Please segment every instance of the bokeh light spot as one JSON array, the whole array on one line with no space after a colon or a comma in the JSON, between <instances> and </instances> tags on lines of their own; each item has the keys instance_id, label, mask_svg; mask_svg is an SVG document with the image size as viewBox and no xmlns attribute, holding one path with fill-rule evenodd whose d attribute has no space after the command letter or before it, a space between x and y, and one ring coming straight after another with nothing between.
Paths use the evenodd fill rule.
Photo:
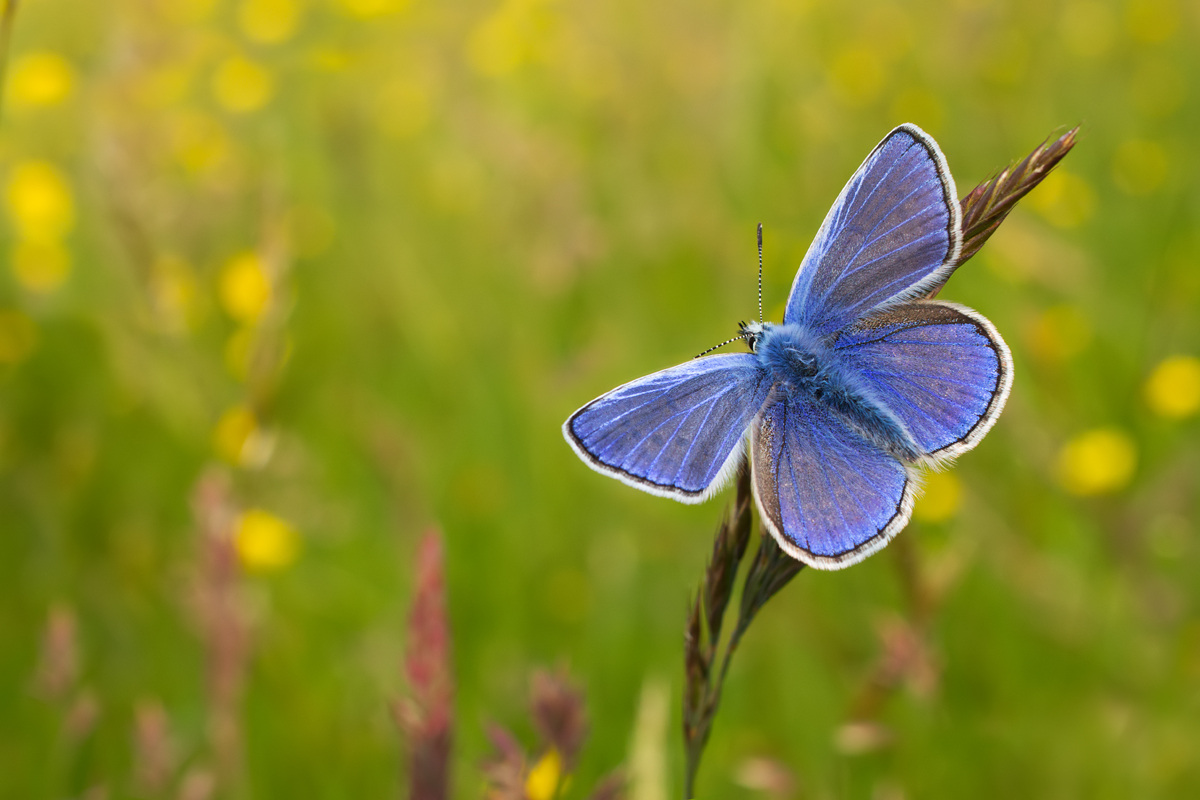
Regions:
<instances>
[{"instance_id":1,"label":"bokeh light spot","mask_svg":"<svg viewBox=\"0 0 1200 800\"><path fill-rule=\"evenodd\" d=\"M257 572L275 571L291 565L297 558L299 551L299 536L293 527L278 517L262 509L250 509L243 513L238 521L234 543L240 561L248 571Z\"/></svg>"},{"instance_id":2,"label":"bokeh light spot","mask_svg":"<svg viewBox=\"0 0 1200 800\"><path fill-rule=\"evenodd\" d=\"M1149 406L1156 414L1171 419L1182 419L1193 415L1200 411L1200 359L1186 355L1177 355L1165 359L1156 366L1145 384L1145 397Z\"/></svg>"},{"instance_id":3,"label":"bokeh light spot","mask_svg":"<svg viewBox=\"0 0 1200 800\"><path fill-rule=\"evenodd\" d=\"M24 161L15 165L10 174L6 195L8 212L20 236L28 239L45 240L60 237L70 231L74 222L74 200L68 181L61 171L51 163L43 161Z\"/></svg>"},{"instance_id":4,"label":"bokeh light spot","mask_svg":"<svg viewBox=\"0 0 1200 800\"><path fill-rule=\"evenodd\" d=\"M1068 492L1082 496L1103 494L1119 490L1128 484L1134 474L1137 458L1136 444L1125 432L1112 428L1100 428L1085 432L1071 439L1060 451L1058 462L1059 479Z\"/></svg>"},{"instance_id":5,"label":"bokeh light spot","mask_svg":"<svg viewBox=\"0 0 1200 800\"><path fill-rule=\"evenodd\" d=\"M232 318L246 324L253 324L264 314L271 297L271 286L262 262L255 252L245 252L231 258L222 269L219 280L219 293L222 306Z\"/></svg>"},{"instance_id":6,"label":"bokeh light spot","mask_svg":"<svg viewBox=\"0 0 1200 800\"><path fill-rule=\"evenodd\" d=\"M1169 164L1168 158L1163 148L1156 142L1138 139L1125 141L1117 150L1113 162L1113 177L1118 186L1131 195L1142 196L1151 193L1162 185L1167 176Z\"/></svg>"},{"instance_id":7,"label":"bokeh light spot","mask_svg":"<svg viewBox=\"0 0 1200 800\"><path fill-rule=\"evenodd\" d=\"M212 86L214 95L218 103L227 110L234 113L247 113L255 111L266 105L270 100L274 90L274 79L267 69L254 61L241 56L231 56L222 61L213 76Z\"/></svg>"},{"instance_id":8,"label":"bokeh light spot","mask_svg":"<svg viewBox=\"0 0 1200 800\"><path fill-rule=\"evenodd\" d=\"M36 52L23 55L12 64L6 98L16 107L54 106L63 102L71 94L75 80L75 72L69 61L61 55L51 52Z\"/></svg>"},{"instance_id":9,"label":"bokeh light spot","mask_svg":"<svg viewBox=\"0 0 1200 800\"><path fill-rule=\"evenodd\" d=\"M925 477L924 493L916 502L913 511L913 517L922 522L937 523L947 521L956 514L961 505L962 487L960 480L951 472L930 472Z\"/></svg>"}]
</instances>

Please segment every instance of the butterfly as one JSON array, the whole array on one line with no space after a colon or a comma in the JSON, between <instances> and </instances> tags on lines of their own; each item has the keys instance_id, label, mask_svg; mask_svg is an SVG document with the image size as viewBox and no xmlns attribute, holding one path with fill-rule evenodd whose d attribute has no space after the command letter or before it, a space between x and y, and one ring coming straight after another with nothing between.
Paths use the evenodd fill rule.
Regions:
<instances>
[{"instance_id":1,"label":"butterfly","mask_svg":"<svg viewBox=\"0 0 1200 800\"><path fill-rule=\"evenodd\" d=\"M562 426L567 442L588 466L638 489L686 503L700 503L717 493L739 469L747 448L752 488L761 522L787 554L817 569L840 569L860 561L884 547L909 522L922 467L938 467L976 446L998 419L1012 386L1013 366L1008 347L988 319L964 306L927 298L956 268L963 242L961 211L947 161L934 140L914 124L903 124L888 134L851 177L825 218L793 281L781 324L761 322L755 323L742 323L740 336L751 352L708 355L625 384L582 406Z\"/></svg>"}]
</instances>

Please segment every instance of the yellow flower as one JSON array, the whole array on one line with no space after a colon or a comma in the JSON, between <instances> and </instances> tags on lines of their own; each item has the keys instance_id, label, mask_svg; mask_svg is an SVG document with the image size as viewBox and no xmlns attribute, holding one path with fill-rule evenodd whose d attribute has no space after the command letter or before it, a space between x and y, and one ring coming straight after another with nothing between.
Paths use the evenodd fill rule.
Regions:
<instances>
[{"instance_id":1,"label":"yellow flower","mask_svg":"<svg viewBox=\"0 0 1200 800\"><path fill-rule=\"evenodd\" d=\"M1193 356L1177 355L1165 359L1154 370L1145 385L1145 395L1147 402L1153 411L1161 416L1173 419L1181 419L1195 414L1200 408L1200 360Z\"/></svg>"},{"instance_id":2,"label":"yellow flower","mask_svg":"<svg viewBox=\"0 0 1200 800\"><path fill-rule=\"evenodd\" d=\"M266 310L271 297L271 286L261 260L254 252L245 252L230 259L222 270L219 279L219 295L223 307L230 316L245 324L252 324L258 320Z\"/></svg>"},{"instance_id":3,"label":"yellow flower","mask_svg":"<svg viewBox=\"0 0 1200 800\"><path fill-rule=\"evenodd\" d=\"M74 205L73 196L67 179L57 167L45 161L23 161L15 165L10 174L6 194L7 208L18 234L23 238L42 241L60 237L70 231L74 222Z\"/></svg>"},{"instance_id":4,"label":"yellow flower","mask_svg":"<svg viewBox=\"0 0 1200 800\"><path fill-rule=\"evenodd\" d=\"M958 478L951 472L934 472L927 475L923 494L916 503L912 513L915 519L925 522L937 523L946 521L956 514L961 504L962 486Z\"/></svg>"},{"instance_id":5,"label":"yellow flower","mask_svg":"<svg viewBox=\"0 0 1200 800\"><path fill-rule=\"evenodd\" d=\"M528 800L552 800L556 795L562 775L562 765L561 758L556 749L551 748L534 766L529 772L525 784L525 793Z\"/></svg>"},{"instance_id":6,"label":"yellow flower","mask_svg":"<svg viewBox=\"0 0 1200 800\"><path fill-rule=\"evenodd\" d=\"M293 35L298 25L300 10L295 0L243 0L238 15L240 27L248 39L265 44L271 44L285 41Z\"/></svg>"},{"instance_id":7,"label":"yellow flower","mask_svg":"<svg viewBox=\"0 0 1200 800\"><path fill-rule=\"evenodd\" d=\"M24 360L32 351L36 343L36 328L32 320L22 312L15 310L2 310L0 314L0 364L15 364Z\"/></svg>"},{"instance_id":8,"label":"yellow flower","mask_svg":"<svg viewBox=\"0 0 1200 800\"><path fill-rule=\"evenodd\" d=\"M1139 196L1150 194L1164 182L1168 174L1169 162L1166 154L1162 146L1152 141L1134 139L1125 142L1117 149L1113 163L1113 175L1118 186L1131 195Z\"/></svg>"},{"instance_id":9,"label":"yellow flower","mask_svg":"<svg viewBox=\"0 0 1200 800\"><path fill-rule=\"evenodd\" d=\"M1058 168L1051 173L1029 196L1029 203L1051 223L1062 228L1076 227L1086 221L1092 215L1095 205L1095 192L1085 179Z\"/></svg>"},{"instance_id":10,"label":"yellow flower","mask_svg":"<svg viewBox=\"0 0 1200 800\"><path fill-rule=\"evenodd\" d=\"M1069 441L1060 452L1058 462L1059 479L1070 493L1078 495L1093 495L1111 492L1123 488L1133 476L1137 459L1136 446L1132 439L1122 431L1111 428L1100 428L1082 433Z\"/></svg>"},{"instance_id":11,"label":"yellow flower","mask_svg":"<svg viewBox=\"0 0 1200 800\"><path fill-rule=\"evenodd\" d=\"M212 83L214 95L218 103L227 110L236 113L248 113L262 108L271 98L274 88L274 79L267 69L250 59L240 56L231 56L222 61L214 74Z\"/></svg>"},{"instance_id":12,"label":"yellow flower","mask_svg":"<svg viewBox=\"0 0 1200 800\"><path fill-rule=\"evenodd\" d=\"M52 106L62 103L72 92L74 81L74 71L70 63L60 54L49 52L36 52L23 55L13 64L8 87L8 99L16 106Z\"/></svg>"},{"instance_id":13,"label":"yellow flower","mask_svg":"<svg viewBox=\"0 0 1200 800\"><path fill-rule=\"evenodd\" d=\"M299 550L299 536L287 522L261 509L250 509L241 515L236 530L234 544L240 560L246 569L255 572L266 572L281 569L290 565L295 561Z\"/></svg>"}]
</instances>

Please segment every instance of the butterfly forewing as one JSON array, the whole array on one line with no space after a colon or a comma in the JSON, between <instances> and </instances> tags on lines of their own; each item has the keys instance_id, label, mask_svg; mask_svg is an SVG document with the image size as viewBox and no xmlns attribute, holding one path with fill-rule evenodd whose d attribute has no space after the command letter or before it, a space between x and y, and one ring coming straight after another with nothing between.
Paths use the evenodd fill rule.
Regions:
<instances>
[{"instance_id":1,"label":"butterfly forewing","mask_svg":"<svg viewBox=\"0 0 1200 800\"><path fill-rule=\"evenodd\" d=\"M885 545L907 522L911 511L914 486L907 467L857 433L840 417L821 404L802 396L775 394L756 421L751 434L751 460L755 493L762 521L786 552L807 564L822 569L838 569L859 561Z\"/></svg>"},{"instance_id":2,"label":"butterfly forewing","mask_svg":"<svg viewBox=\"0 0 1200 800\"><path fill-rule=\"evenodd\" d=\"M629 383L587 404L569 418L563 428L567 440L592 467L643 490L689 502L700 502L719 487L741 454L745 431L763 404L769 390L766 374L753 354L723 354L694 360Z\"/></svg>"},{"instance_id":3,"label":"butterfly forewing","mask_svg":"<svg viewBox=\"0 0 1200 800\"><path fill-rule=\"evenodd\" d=\"M831 209L805 257L794 281L784 315L784 323L799 322L816 334L832 334L880 305L915 295L948 274L961 248L960 212L955 187L943 157L934 140L914 125L902 125L890 133L874 150L850 180Z\"/></svg>"},{"instance_id":4,"label":"butterfly forewing","mask_svg":"<svg viewBox=\"0 0 1200 800\"><path fill-rule=\"evenodd\" d=\"M889 410L899 418L923 453L933 460L951 458L974 447L1000 415L1011 386L1013 369L1008 348L988 320L970 309L939 301L908 302L873 314L839 334L834 350Z\"/></svg>"}]
</instances>

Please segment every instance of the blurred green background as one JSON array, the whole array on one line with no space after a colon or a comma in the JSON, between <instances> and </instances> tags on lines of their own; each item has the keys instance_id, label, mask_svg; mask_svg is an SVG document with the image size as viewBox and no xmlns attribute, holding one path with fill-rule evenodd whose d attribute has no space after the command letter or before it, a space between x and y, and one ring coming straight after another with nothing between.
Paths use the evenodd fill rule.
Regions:
<instances>
[{"instance_id":1,"label":"blurred green background","mask_svg":"<svg viewBox=\"0 0 1200 800\"><path fill-rule=\"evenodd\" d=\"M1078 147L941 294L989 316L1013 348L1017 379L1007 410L985 443L931 483L910 527L890 549L843 573L803 572L764 612L738 653L700 779L700 797L1184 797L1200 792L1200 426L1200 5L1179 1L955 0L951 2L428 0L43 0L22 5L15 19L0 140L0 795L8 797L388 797L404 787L402 744L388 707L404 690L401 668L417 538L431 525L444 530L457 685L456 797L480 796L489 719L533 741L525 707L530 670L563 662L588 693L593 734L567 796L582 796L597 776L626 763L636 800L676 797L680 790L679 698L683 620L728 496L692 508L642 494L589 471L561 440L560 423L575 407L622 382L692 357L756 314L754 224L766 224L765 304L775 319L807 244L846 178L888 129L911 120L939 139L962 193L1064 126L1084 124ZM212 563L207 526L234 531L235 569Z\"/></svg>"}]
</instances>

